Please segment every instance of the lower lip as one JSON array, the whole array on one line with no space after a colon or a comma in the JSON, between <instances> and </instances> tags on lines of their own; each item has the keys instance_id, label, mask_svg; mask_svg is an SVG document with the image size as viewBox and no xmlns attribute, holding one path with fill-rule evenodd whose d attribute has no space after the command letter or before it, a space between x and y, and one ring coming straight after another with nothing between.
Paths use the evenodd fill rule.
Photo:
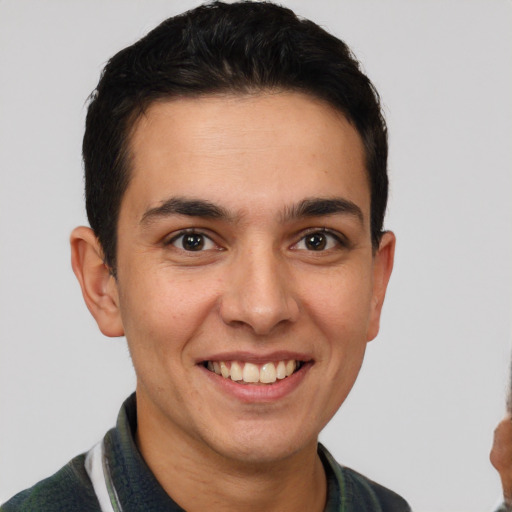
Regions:
<instances>
[{"instance_id":1,"label":"lower lip","mask_svg":"<svg viewBox=\"0 0 512 512\"><path fill-rule=\"evenodd\" d=\"M267 403L277 401L292 393L301 383L313 364L312 362L307 362L302 365L300 369L285 379L279 380L271 384L243 384L221 376L209 370L203 366L198 366L206 375L214 386L219 386L223 392L245 403Z\"/></svg>"}]
</instances>

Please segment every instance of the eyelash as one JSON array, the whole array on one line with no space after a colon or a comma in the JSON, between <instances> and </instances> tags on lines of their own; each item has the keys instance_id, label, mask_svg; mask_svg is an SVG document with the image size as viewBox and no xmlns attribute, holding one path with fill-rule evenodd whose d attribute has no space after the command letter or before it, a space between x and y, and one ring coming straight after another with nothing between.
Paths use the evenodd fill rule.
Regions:
<instances>
[{"instance_id":1,"label":"eyelash","mask_svg":"<svg viewBox=\"0 0 512 512\"><path fill-rule=\"evenodd\" d=\"M164 246L169 246L173 245L181 238L191 235L196 235L202 237L203 242L208 241L214 245L218 245L213 241L212 237L202 232L195 229L186 229L179 232L164 242ZM181 249L186 252L202 252L201 250L197 251L192 250L188 251L182 247Z\"/></svg>"},{"instance_id":2,"label":"eyelash","mask_svg":"<svg viewBox=\"0 0 512 512\"><path fill-rule=\"evenodd\" d=\"M347 239L341 234L337 232L332 231L326 228L311 228L304 233L298 241L291 247L295 247L301 243L306 241L307 237L319 234L329 237L335 240L336 244L341 248L345 248L349 246ZM324 252L330 250L330 248L318 251L312 250L308 252Z\"/></svg>"}]
</instances>

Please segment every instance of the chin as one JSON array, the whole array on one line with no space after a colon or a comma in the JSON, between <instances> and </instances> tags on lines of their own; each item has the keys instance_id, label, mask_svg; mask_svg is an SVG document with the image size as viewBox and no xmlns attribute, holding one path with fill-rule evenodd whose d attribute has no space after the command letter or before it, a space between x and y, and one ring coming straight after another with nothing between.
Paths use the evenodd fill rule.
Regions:
<instances>
[{"instance_id":1,"label":"chin","mask_svg":"<svg viewBox=\"0 0 512 512\"><path fill-rule=\"evenodd\" d=\"M285 460L304 450L313 449L316 453L317 435L313 435L309 437L303 435L303 433L295 432L275 426L268 426L264 428L246 428L236 431L231 429L228 436L217 440L218 447L215 451L226 458L246 464L252 464L256 466L260 466Z\"/></svg>"}]
</instances>

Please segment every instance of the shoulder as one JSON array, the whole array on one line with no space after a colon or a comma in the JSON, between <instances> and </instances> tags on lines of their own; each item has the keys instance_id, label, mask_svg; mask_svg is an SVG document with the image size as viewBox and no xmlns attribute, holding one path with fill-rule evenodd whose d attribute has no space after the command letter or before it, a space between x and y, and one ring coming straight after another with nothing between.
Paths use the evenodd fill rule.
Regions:
<instances>
[{"instance_id":1,"label":"shoulder","mask_svg":"<svg viewBox=\"0 0 512 512\"><path fill-rule=\"evenodd\" d=\"M81 455L76 457L56 473L26 490L22 491L0 507L0 512L60 512L64 511L71 512L99 512L100 508L89 478L85 470L84 464L85 456Z\"/></svg>"},{"instance_id":2,"label":"shoulder","mask_svg":"<svg viewBox=\"0 0 512 512\"><path fill-rule=\"evenodd\" d=\"M411 512L411 508L405 500L394 492L380 485L357 472L345 466L339 464L323 445L319 443L318 452L326 471L328 482L328 511L341 510L363 512Z\"/></svg>"},{"instance_id":3,"label":"shoulder","mask_svg":"<svg viewBox=\"0 0 512 512\"><path fill-rule=\"evenodd\" d=\"M512 512L512 505L508 505L505 503L501 503L495 510L494 512Z\"/></svg>"},{"instance_id":4,"label":"shoulder","mask_svg":"<svg viewBox=\"0 0 512 512\"><path fill-rule=\"evenodd\" d=\"M407 502L399 495L349 468L340 466L346 488L346 492L356 501L361 501L361 506L366 505L369 510L378 510L384 512L411 512L411 509Z\"/></svg>"}]
</instances>

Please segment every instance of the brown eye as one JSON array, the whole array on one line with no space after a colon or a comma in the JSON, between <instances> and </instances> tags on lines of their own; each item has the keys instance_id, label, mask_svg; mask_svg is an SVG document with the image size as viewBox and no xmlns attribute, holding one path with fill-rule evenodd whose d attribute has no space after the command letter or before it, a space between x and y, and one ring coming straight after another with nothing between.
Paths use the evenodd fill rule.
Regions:
<instances>
[{"instance_id":1,"label":"brown eye","mask_svg":"<svg viewBox=\"0 0 512 512\"><path fill-rule=\"evenodd\" d=\"M204 236L197 234L189 234L182 237L182 248L189 251L197 251L201 250L204 246Z\"/></svg>"},{"instance_id":2,"label":"brown eye","mask_svg":"<svg viewBox=\"0 0 512 512\"><path fill-rule=\"evenodd\" d=\"M308 250L317 251L324 250L327 245L327 237L325 233L313 233L313 234L306 236L304 240L305 245Z\"/></svg>"},{"instance_id":3,"label":"brown eye","mask_svg":"<svg viewBox=\"0 0 512 512\"><path fill-rule=\"evenodd\" d=\"M211 249L215 248L214 242L208 237L200 233L182 233L173 239L171 243L173 246L186 251L190 251L197 252Z\"/></svg>"},{"instance_id":4,"label":"brown eye","mask_svg":"<svg viewBox=\"0 0 512 512\"><path fill-rule=\"evenodd\" d=\"M346 246L341 236L326 230L320 230L316 231L312 231L301 238L293 247L294 250L301 250L321 252L337 248L341 248Z\"/></svg>"}]
</instances>

